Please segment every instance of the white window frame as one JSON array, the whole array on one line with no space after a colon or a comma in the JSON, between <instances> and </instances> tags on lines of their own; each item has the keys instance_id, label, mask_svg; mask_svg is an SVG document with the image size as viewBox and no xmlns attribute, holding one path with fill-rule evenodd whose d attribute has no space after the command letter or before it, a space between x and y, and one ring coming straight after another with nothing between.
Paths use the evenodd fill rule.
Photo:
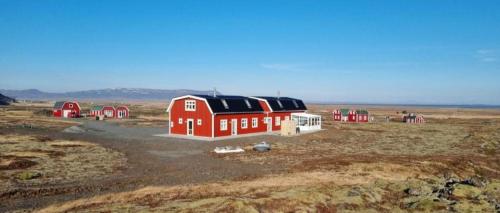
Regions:
<instances>
[{"instance_id":1,"label":"white window frame","mask_svg":"<svg viewBox=\"0 0 500 213\"><path fill-rule=\"evenodd\" d=\"M196 100L186 100L185 103L185 111L196 111Z\"/></svg>"},{"instance_id":2,"label":"white window frame","mask_svg":"<svg viewBox=\"0 0 500 213\"><path fill-rule=\"evenodd\" d=\"M202 119L197 119L197 125L200 126L202 125Z\"/></svg>"},{"instance_id":3,"label":"white window frame","mask_svg":"<svg viewBox=\"0 0 500 213\"><path fill-rule=\"evenodd\" d=\"M258 118L252 118L252 128L257 128L258 126Z\"/></svg>"},{"instance_id":4,"label":"white window frame","mask_svg":"<svg viewBox=\"0 0 500 213\"><path fill-rule=\"evenodd\" d=\"M281 122L281 118L278 116L276 116L275 119L275 126L280 126Z\"/></svg>"},{"instance_id":5,"label":"white window frame","mask_svg":"<svg viewBox=\"0 0 500 213\"><path fill-rule=\"evenodd\" d=\"M170 123L170 128L173 128L174 126L174 122L172 120Z\"/></svg>"},{"instance_id":6,"label":"white window frame","mask_svg":"<svg viewBox=\"0 0 500 213\"><path fill-rule=\"evenodd\" d=\"M178 119L178 124L182 124L183 123L183 119L181 118Z\"/></svg>"},{"instance_id":7,"label":"white window frame","mask_svg":"<svg viewBox=\"0 0 500 213\"><path fill-rule=\"evenodd\" d=\"M241 121L241 128L243 129L247 129L248 127L248 119L246 118L242 118Z\"/></svg>"},{"instance_id":8,"label":"white window frame","mask_svg":"<svg viewBox=\"0 0 500 213\"><path fill-rule=\"evenodd\" d=\"M220 130L222 131L226 131L228 130L228 126L227 119L224 119L220 120Z\"/></svg>"},{"instance_id":9,"label":"white window frame","mask_svg":"<svg viewBox=\"0 0 500 213\"><path fill-rule=\"evenodd\" d=\"M69 104L69 108L73 108L73 104Z\"/></svg>"}]
</instances>

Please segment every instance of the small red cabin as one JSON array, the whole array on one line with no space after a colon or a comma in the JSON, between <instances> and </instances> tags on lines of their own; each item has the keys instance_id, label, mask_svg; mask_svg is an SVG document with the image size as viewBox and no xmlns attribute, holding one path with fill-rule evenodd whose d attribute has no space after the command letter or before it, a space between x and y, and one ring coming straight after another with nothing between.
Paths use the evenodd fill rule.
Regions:
<instances>
[{"instance_id":1,"label":"small red cabin","mask_svg":"<svg viewBox=\"0 0 500 213\"><path fill-rule=\"evenodd\" d=\"M174 135L196 136L208 139L229 136L270 132L281 130L281 120L289 120L292 112L304 112L308 109L301 100L284 97L280 98L274 97L255 97L233 96L188 95L175 98L171 101L167 110L169 113L169 134Z\"/></svg>"},{"instance_id":2,"label":"small red cabin","mask_svg":"<svg viewBox=\"0 0 500 213\"><path fill-rule=\"evenodd\" d=\"M59 101L54 104L53 111L53 116L56 117L71 118L75 118L80 117L80 111L81 109L78 103L78 102L63 101Z\"/></svg>"},{"instance_id":3,"label":"small red cabin","mask_svg":"<svg viewBox=\"0 0 500 213\"><path fill-rule=\"evenodd\" d=\"M116 109L112 106L103 106L103 107L102 111L104 116L107 118L114 118L116 114Z\"/></svg>"},{"instance_id":4,"label":"small red cabin","mask_svg":"<svg viewBox=\"0 0 500 213\"><path fill-rule=\"evenodd\" d=\"M129 108L126 106L118 106L116 109L116 118L128 118L129 116Z\"/></svg>"},{"instance_id":5,"label":"small red cabin","mask_svg":"<svg viewBox=\"0 0 500 213\"><path fill-rule=\"evenodd\" d=\"M425 123L425 119L424 119L423 115L417 115L413 113L409 113L403 116L403 122L408 123Z\"/></svg>"}]
</instances>

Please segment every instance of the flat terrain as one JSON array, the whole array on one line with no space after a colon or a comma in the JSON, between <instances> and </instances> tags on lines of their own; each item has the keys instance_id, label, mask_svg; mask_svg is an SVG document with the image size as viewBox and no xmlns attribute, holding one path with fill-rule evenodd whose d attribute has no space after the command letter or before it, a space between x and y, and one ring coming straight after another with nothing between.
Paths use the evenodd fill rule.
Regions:
<instances>
[{"instance_id":1,"label":"flat terrain","mask_svg":"<svg viewBox=\"0 0 500 213\"><path fill-rule=\"evenodd\" d=\"M48 104L19 104L0 109L0 211L37 210L44 212L87 211L195 211L251 212L288 211L360 212L451 211L494 212L500 209L500 109L456 109L384 107L367 106L376 121L366 124L344 124L332 122L330 112L338 106L318 105L310 106L310 112L323 115L323 131L293 137L265 136L239 138L215 142L194 141L182 139L155 137L151 135L167 133L166 103L134 103L131 107L133 119L121 121L112 120L98 121L83 118L72 120L57 119L47 116ZM426 118L427 124L407 124L398 122L403 110L422 113ZM215 146L236 145L244 147L247 152L239 154L217 155L211 152ZM272 151L264 154L251 151L252 145L261 141L271 142ZM385 121L386 116L391 118L390 122Z\"/></svg>"}]
</instances>

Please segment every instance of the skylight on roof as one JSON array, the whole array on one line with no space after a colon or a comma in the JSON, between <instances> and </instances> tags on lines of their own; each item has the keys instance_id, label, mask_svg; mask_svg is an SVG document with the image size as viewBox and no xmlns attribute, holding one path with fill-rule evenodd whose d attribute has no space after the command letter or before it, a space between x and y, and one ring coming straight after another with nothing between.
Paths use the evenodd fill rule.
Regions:
<instances>
[{"instance_id":1,"label":"skylight on roof","mask_svg":"<svg viewBox=\"0 0 500 213\"><path fill-rule=\"evenodd\" d=\"M229 107L225 99L221 99L221 101L225 109L229 109Z\"/></svg>"},{"instance_id":2,"label":"skylight on roof","mask_svg":"<svg viewBox=\"0 0 500 213\"><path fill-rule=\"evenodd\" d=\"M248 99L246 99L244 100L248 108L251 109L252 107Z\"/></svg>"},{"instance_id":3,"label":"skylight on roof","mask_svg":"<svg viewBox=\"0 0 500 213\"><path fill-rule=\"evenodd\" d=\"M295 108L299 108L299 106L296 100L294 100L292 101L295 107Z\"/></svg>"},{"instance_id":4,"label":"skylight on roof","mask_svg":"<svg viewBox=\"0 0 500 213\"><path fill-rule=\"evenodd\" d=\"M283 108L283 106L280 100L277 100L277 102L280 108Z\"/></svg>"}]
</instances>

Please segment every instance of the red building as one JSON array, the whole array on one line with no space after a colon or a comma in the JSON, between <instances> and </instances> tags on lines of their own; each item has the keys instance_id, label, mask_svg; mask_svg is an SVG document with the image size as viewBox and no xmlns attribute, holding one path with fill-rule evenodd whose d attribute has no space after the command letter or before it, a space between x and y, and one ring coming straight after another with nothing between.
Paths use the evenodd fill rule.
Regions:
<instances>
[{"instance_id":1,"label":"red building","mask_svg":"<svg viewBox=\"0 0 500 213\"><path fill-rule=\"evenodd\" d=\"M74 118L80 117L80 111L81 109L78 103L78 102L63 101L59 101L54 104L53 111L53 116L55 117Z\"/></svg>"},{"instance_id":2,"label":"red building","mask_svg":"<svg viewBox=\"0 0 500 213\"><path fill-rule=\"evenodd\" d=\"M103 115L107 118L128 118L129 114L129 110L127 106L119 106L115 108L114 106L107 106L95 105L97 106L93 106L90 110L90 116L96 116Z\"/></svg>"},{"instance_id":3,"label":"red building","mask_svg":"<svg viewBox=\"0 0 500 213\"><path fill-rule=\"evenodd\" d=\"M369 113L367 110L357 109L356 110L352 109L347 109L343 108L345 109L338 109L334 111L333 112L333 119L334 121L351 122L369 122Z\"/></svg>"},{"instance_id":4,"label":"red building","mask_svg":"<svg viewBox=\"0 0 500 213\"><path fill-rule=\"evenodd\" d=\"M129 108L126 106L118 106L116 109L116 118L128 118L129 116Z\"/></svg>"},{"instance_id":5,"label":"red building","mask_svg":"<svg viewBox=\"0 0 500 213\"><path fill-rule=\"evenodd\" d=\"M414 113L409 113L403 116L403 122L408 123L425 123L425 119L424 119L423 115L417 115Z\"/></svg>"},{"instance_id":6,"label":"red building","mask_svg":"<svg viewBox=\"0 0 500 213\"><path fill-rule=\"evenodd\" d=\"M302 100L289 98L261 97L227 96L189 95L174 98L171 102L168 108L170 125L169 124L170 135L183 135L210 138L247 134L263 133L280 130L281 120L290 119L291 112L305 112L307 109Z\"/></svg>"},{"instance_id":7,"label":"red building","mask_svg":"<svg viewBox=\"0 0 500 213\"><path fill-rule=\"evenodd\" d=\"M112 106L103 106L103 107L102 111L104 116L107 118L114 118L116 114L116 109Z\"/></svg>"}]
</instances>

